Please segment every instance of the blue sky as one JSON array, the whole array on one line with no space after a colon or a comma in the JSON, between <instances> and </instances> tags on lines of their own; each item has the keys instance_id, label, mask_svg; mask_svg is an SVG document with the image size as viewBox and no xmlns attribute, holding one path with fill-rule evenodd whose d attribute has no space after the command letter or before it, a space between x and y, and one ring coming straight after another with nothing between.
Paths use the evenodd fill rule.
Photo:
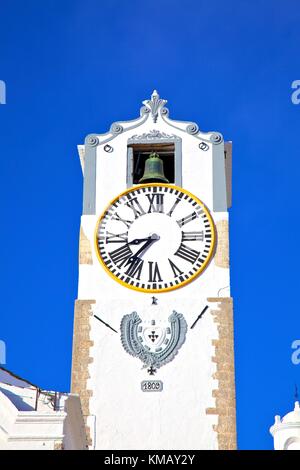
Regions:
<instances>
[{"instance_id":1,"label":"blue sky","mask_svg":"<svg viewBox=\"0 0 300 470\"><path fill-rule=\"evenodd\" d=\"M239 449L271 449L273 442L267 431L276 413L283 414L293 406L294 383L300 384L300 367L291 363L291 343L300 337L299 306L299 184L300 156L299 145L300 106L291 102L291 83L300 77L300 3L296 0L234 0L220 1L184 0L136 1L64 0L30 1L0 0L0 79L7 83L7 105L0 105L1 188L1 314L0 337L7 345L7 368L47 389L69 390L74 299L77 293L78 235L82 203L82 177L76 147L89 132L106 132L112 122L137 117L141 101L149 97L154 87L167 100L172 118L196 121L203 131L216 130L233 142L233 206L231 210L231 272L235 311L235 337L238 437Z\"/></svg>"}]
</instances>

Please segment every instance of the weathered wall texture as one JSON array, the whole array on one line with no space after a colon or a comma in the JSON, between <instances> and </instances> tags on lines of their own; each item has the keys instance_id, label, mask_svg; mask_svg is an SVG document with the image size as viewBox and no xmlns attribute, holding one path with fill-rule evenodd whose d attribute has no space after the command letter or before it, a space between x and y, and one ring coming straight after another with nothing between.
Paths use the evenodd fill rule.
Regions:
<instances>
[{"instance_id":1,"label":"weathered wall texture","mask_svg":"<svg viewBox=\"0 0 300 470\"><path fill-rule=\"evenodd\" d=\"M55 441L54 444L54 450L64 450L63 441Z\"/></svg>"},{"instance_id":2,"label":"weathered wall texture","mask_svg":"<svg viewBox=\"0 0 300 470\"><path fill-rule=\"evenodd\" d=\"M213 317L218 329L219 338L212 341L215 351L215 355L212 359L216 364L216 371L213 377L218 380L218 389L213 390L213 396L216 401L215 408L209 408L206 410L207 414L213 414L218 416L218 423L214 428L218 435L218 448L222 450L232 450L236 449L236 422L235 387L234 360L234 342L233 319L233 311L232 298L208 298L208 302L216 302L216 310L212 310Z\"/></svg>"},{"instance_id":3,"label":"weathered wall texture","mask_svg":"<svg viewBox=\"0 0 300 470\"><path fill-rule=\"evenodd\" d=\"M90 318L92 314L92 305L96 302L93 300L76 300L75 304L74 319L73 348L72 371L72 375L71 392L80 395L82 409L85 421L87 424L87 419L90 413L90 408L89 404L92 391L87 389L87 382L89 378L89 364L94 361L90 356L90 349L94 342L90 340ZM89 427L86 425L88 445L92 445Z\"/></svg>"},{"instance_id":4,"label":"weathered wall texture","mask_svg":"<svg viewBox=\"0 0 300 470\"><path fill-rule=\"evenodd\" d=\"M91 245L82 228L81 226L80 228L80 232L79 251L79 263L82 264L93 264L92 255Z\"/></svg>"},{"instance_id":5,"label":"weathered wall texture","mask_svg":"<svg viewBox=\"0 0 300 470\"><path fill-rule=\"evenodd\" d=\"M217 247L215 257L215 262L216 266L224 268L229 268L229 235L228 220L221 220L216 222L217 236Z\"/></svg>"}]
</instances>

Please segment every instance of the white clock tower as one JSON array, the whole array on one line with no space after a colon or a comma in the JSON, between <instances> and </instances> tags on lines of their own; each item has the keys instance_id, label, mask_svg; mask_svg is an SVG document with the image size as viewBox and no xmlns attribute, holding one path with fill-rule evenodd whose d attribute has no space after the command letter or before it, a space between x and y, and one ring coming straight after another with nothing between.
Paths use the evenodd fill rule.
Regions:
<instances>
[{"instance_id":1,"label":"white clock tower","mask_svg":"<svg viewBox=\"0 0 300 470\"><path fill-rule=\"evenodd\" d=\"M91 449L236 449L236 441L232 300L230 296L228 221L228 208L231 204L231 143L224 143L221 134L214 132L203 133L195 123L171 120L165 102L155 90L150 99L143 102L139 119L114 123L106 134L94 134L86 136L85 145L78 146L84 179L83 206L80 234L78 299L75 304L72 379L72 392L80 394Z\"/></svg>"}]
</instances>

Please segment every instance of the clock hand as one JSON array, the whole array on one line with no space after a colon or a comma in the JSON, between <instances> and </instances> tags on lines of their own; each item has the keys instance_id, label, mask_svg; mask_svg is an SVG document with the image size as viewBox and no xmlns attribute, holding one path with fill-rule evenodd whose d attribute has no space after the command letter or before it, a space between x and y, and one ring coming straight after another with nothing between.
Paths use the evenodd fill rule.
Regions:
<instances>
[{"instance_id":1,"label":"clock hand","mask_svg":"<svg viewBox=\"0 0 300 470\"><path fill-rule=\"evenodd\" d=\"M145 243L134 255L129 258L126 264L126 265L132 263L133 263L139 259L140 259L140 255L144 254L145 251L156 241L160 239L160 238L157 234L153 234L147 238Z\"/></svg>"},{"instance_id":2,"label":"clock hand","mask_svg":"<svg viewBox=\"0 0 300 470\"><path fill-rule=\"evenodd\" d=\"M154 242L152 239L148 239L144 245L134 254L136 255L134 255L128 259L128 263L132 263L140 258L141 257L139 255L143 254L150 246Z\"/></svg>"},{"instance_id":3,"label":"clock hand","mask_svg":"<svg viewBox=\"0 0 300 470\"><path fill-rule=\"evenodd\" d=\"M135 239L128 243L128 245L137 245L145 241L145 242L151 239L155 241L159 239L160 238L157 234L153 234L148 237L139 239Z\"/></svg>"},{"instance_id":4,"label":"clock hand","mask_svg":"<svg viewBox=\"0 0 300 470\"><path fill-rule=\"evenodd\" d=\"M137 245L143 242L148 240L149 238L148 236L147 238L137 239L135 239L128 243L128 245Z\"/></svg>"},{"instance_id":5,"label":"clock hand","mask_svg":"<svg viewBox=\"0 0 300 470\"><path fill-rule=\"evenodd\" d=\"M137 253L135 253L134 257L138 257L144 253L154 242L160 239L160 237L156 234L151 234L148 238L145 244L139 249Z\"/></svg>"}]
</instances>

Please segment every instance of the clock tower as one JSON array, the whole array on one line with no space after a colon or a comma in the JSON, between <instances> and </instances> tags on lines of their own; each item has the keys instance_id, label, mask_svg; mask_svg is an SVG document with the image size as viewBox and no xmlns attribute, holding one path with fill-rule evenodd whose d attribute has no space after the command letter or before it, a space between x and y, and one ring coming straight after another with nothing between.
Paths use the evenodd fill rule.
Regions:
<instances>
[{"instance_id":1,"label":"clock tower","mask_svg":"<svg viewBox=\"0 0 300 470\"><path fill-rule=\"evenodd\" d=\"M83 205L80 233L78 298L75 304L72 376L72 392L80 394L90 449L179 449L236 449L236 441L232 299L230 293L228 224L228 209L231 204L231 143L225 143L221 134L214 132L203 133L195 123L170 119L166 103L155 90L150 99L143 102L138 119L114 123L106 134L89 134L78 150L84 178Z\"/></svg>"}]
</instances>

